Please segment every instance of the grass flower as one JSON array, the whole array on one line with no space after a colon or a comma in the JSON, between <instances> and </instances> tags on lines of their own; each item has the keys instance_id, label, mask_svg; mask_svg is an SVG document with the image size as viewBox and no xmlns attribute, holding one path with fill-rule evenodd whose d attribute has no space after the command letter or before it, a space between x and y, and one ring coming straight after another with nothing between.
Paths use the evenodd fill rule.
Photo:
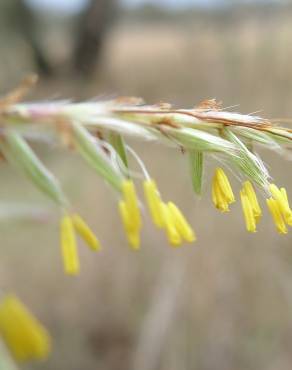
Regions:
<instances>
[{"instance_id":1,"label":"grass flower","mask_svg":"<svg viewBox=\"0 0 292 370\"><path fill-rule=\"evenodd\" d=\"M235 200L233 192L231 186L227 177L222 168L218 168L215 170L215 174L213 178L212 187L212 196L213 202L216 208L220 210L221 212L225 212L229 211L229 204L231 204L236 201Z\"/></svg>"},{"instance_id":2,"label":"grass flower","mask_svg":"<svg viewBox=\"0 0 292 370\"><path fill-rule=\"evenodd\" d=\"M287 234L287 229L279 204L276 200L271 197L272 198L267 199L266 202L274 221L276 227L278 232L281 234Z\"/></svg>"},{"instance_id":3,"label":"grass flower","mask_svg":"<svg viewBox=\"0 0 292 370\"><path fill-rule=\"evenodd\" d=\"M17 297L13 295L6 295L2 300L0 304L0 333L15 359L18 361L41 360L46 359L50 351L51 343L50 337L47 331L41 324L29 311Z\"/></svg>"},{"instance_id":4,"label":"grass flower","mask_svg":"<svg viewBox=\"0 0 292 370\"><path fill-rule=\"evenodd\" d=\"M188 242L192 242L196 240L195 234L191 227L181 212L175 204L171 202L165 203L161 200L160 194L157 188L155 181L151 179L144 180L144 193L153 222L158 228L164 228L166 232L169 243L175 246L181 245L183 240Z\"/></svg>"},{"instance_id":5,"label":"grass flower","mask_svg":"<svg viewBox=\"0 0 292 370\"><path fill-rule=\"evenodd\" d=\"M128 137L168 146L187 158L190 165L191 180L195 194L201 197L203 203L205 163L209 160L225 163L243 183L239 194L246 228L248 232L255 233L264 216L255 189L267 197L266 204L279 234L288 234L288 226L292 226L292 212L285 187L279 188L271 182L271 177L262 159L255 151L258 145L285 156L292 148L292 130L272 121L256 116L227 111L214 100L203 101L198 106L188 109L177 109L168 104L146 105L138 98L125 98L106 101L75 102L65 101L21 103L21 99L36 80L33 76L27 79L17 88L0 100L0 118L1 122L0 151L1 158L21 173L56 206L56 214L63 214L60 223L60 240L64 271L70 275L78 275L80 268L77 240L78 234L93 252L101 250L101 244L85 221L78 215L55 175L42 162L30 145L35 141L61 146L65 150L75 151L110 189L119 200L118 207L121 219L129 245L134 250L139 250L141 243L142 216L143 203L139 200L136 189L142 181L145 201L154 225L165 232L169 244L176 248L183 244L195 242L197 238L192 226L179 208L172 202L164 202L155 181L151 179L142 160L125 142ZM46 358L50 350L50 336L38 321L14 295L7 295L0 302L0 334L15 358L20 361ZM235 196L227 176L222 167L215 167L211 188L211 197L216 208L222 212L228 212L231 204L235 202ZM132 172L129 154L138 162L141 172Z\"/></svg>"},{"instance_id":6,"label":"grass flower","mask_svg":"<svg viewBox=\"0 0 292 370\"><path fill-rule=\"evenodd\" d=\"M92 250L100 250L100 243L91 230L80 216L70 211L74 208L69 201L57 179L41 161L31 148L31 141L46 140L74 150L89 166L112 190L120 200L118 207L127 238L132 249L139 249L142 224L141 211L143 204L139 201L133 180L138 187L142 176L145 199L153 224L165 231L170 244L178 246L184 242L192 242L196 240L196 236L191 226L178 208L171 202L164 202L154 181L150 177L141 159L126 143L126 137L155 142L178 150L182 155L186 154L190 163L191 176L194 192L201 197L204 191L204 163L210 159L226 163L243 183L240 196L247 231L255 232L262 216L262 212L254 186L267 196L267 205L278 231L284 235L288 230L287 225L292 226L292 215L286 190L271 183L269 173L263 161L255 151L256 146L260 145L284 155L291 149L292 133L290 129L258 116L241 114L225 110L214 100L208 100L191 109L177 109L168 104L146 105L138 98L126 98L107 101L75 102L50 102L20 103L21 98L31 84L25 83L0 100L0 110L1 126L0 149L2 156L25 175L44 195L54 202L58 210L65 214L61 222L61 244L65 272L74 275L79 272L79 264L76 237L75 233L79 234ZM235 197L227 176L221 167L216 167L211 187L212 199L216 208L223 212L228 212L230 204L235 203ZM135 158L139 164L142 174L132 172L128 154Z\"/></svg>"}]
</instances>

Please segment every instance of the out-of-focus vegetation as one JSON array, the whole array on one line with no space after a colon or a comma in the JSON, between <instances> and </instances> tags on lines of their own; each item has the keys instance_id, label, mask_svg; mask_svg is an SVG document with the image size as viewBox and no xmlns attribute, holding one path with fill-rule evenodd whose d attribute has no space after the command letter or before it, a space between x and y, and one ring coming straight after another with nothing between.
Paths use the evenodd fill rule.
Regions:
<instances>
[{"instance_id":1,"label":"out-of-focus vegetation","mask_svg":"<svg viewBox=\"0 0 292 370\"><path fill-rule=\"evenodd\" d=\"M244 229L240 207L238 202L231 213L223 216L214 211L210 198L210 177L216 162L208 161L204 195L200 201L194 196L187 173L185 160L169 149L162 150L153 144L144 145L139 144L139 152L167 198L174 199L185 212L198 234L197 245L176 250L170 249L164 239L146 222L141 252L133 254L128 248L119 222L116 206L108 188L71 153L64 154L46 147L37 147L46 163L58 176L79 210L91 223L105 247L103 252L94 258L85 250L81 250L82 270L80 277L74 279L63 276L58 247L58 219L51 210L49 223L2 223L0 276L3 288L16 291L47 326L54 339L53 354L47 363L27 366L36 369L172 370L183 369L213 370L220 369L289 370L292 362L290 347L292 331L291 303L292 257L290 236L279 236L274 233L272 222L266 217L256 235L247 235ZM31 98L90 98L97 96L135 95L144 97L148 102L169 101L181 106L191 106L208 97L223 100L224 106L241 105L235 109L245 113L262 110L261 115L269 117L292 117L292 79L290 70L291 50L290 46L292 9L290 5L268 5L248 6L238 5L206 11L196 9L173 13L150 7L133 11L120 10L105 37L102 53L90 80L85 80L70 71L77 27L74 19L49 19L42 15L36 15L36 36L49 61L59 70L51 79L43 79ZM8 10L0 10L0 84L2 92L34 68L33 54L21 31L12 22ZM39 204L43 199L32 186L1 162L1 199L8 201L24 200ZM292 189L289 162L284 163L279 157L264 154L278 183ZM13 4L2 0L0 6Z\"/></svg>"}]
</instances>

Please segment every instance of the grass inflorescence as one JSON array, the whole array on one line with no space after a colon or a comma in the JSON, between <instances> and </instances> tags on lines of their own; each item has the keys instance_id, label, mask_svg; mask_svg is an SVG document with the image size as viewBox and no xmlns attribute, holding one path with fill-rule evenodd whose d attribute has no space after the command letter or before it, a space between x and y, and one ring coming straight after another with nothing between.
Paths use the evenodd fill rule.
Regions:
<instances>
[{"instance_id":1,"label":"grass inflorescence","mask_svg":"<svg viewBox=\"0 0 292 370\"><path fill-rule=\"evenodd\" d=\"M257 144L285 155L292 146L292 130L257 116L240 114L223 109L221 105L214 100L207 100L190 109L177 109L168 104L147 105L139 98L123 98L107 101L74 102L66 101L51 101L28 103L21 103L22 97L35 81L35 77L27 79L16 89L3 98L0 102L1 133L0 150L4 158L25 174L59 208L61 216L61 244L65 272L75 276L79 271L78 253L76 239L78 233L93 251L101 250L100 243L84 220L77 214L56 178L42 163L29 144L31 139L41 139L48 137L66 149L75 150L83 158L96 174L106 182L118 196L119 200L117 205L129 244L135 250L140 248L140 234L142 226L141 207L142 202L137 198L136 185L142 178L145 200L154 225L164 230L170 244L178 248L184 242L192 242L196 240L196 234L180 210L174 203L163 200L156 183L152 178L141 159L125 141L128 136L147 141L154 141L161 145L169 145L188 158L193 188L196 194L201 196L202 192L205 160L211 155L236 173L243 184L240 195L247 232L256 232L262 213L256 194L256 188L267 198L267 205L279 233L287 234L287 226L292 226L292 213L285 188L279 188L271 182L271 177L264 163L255 150ZM210 191L214 205L220 212L228 212L236 199L225 170L219 165L215 170ZM136 159L141 169L139 176L129 169L128 154Z\"/></svg>"}]
</instances>

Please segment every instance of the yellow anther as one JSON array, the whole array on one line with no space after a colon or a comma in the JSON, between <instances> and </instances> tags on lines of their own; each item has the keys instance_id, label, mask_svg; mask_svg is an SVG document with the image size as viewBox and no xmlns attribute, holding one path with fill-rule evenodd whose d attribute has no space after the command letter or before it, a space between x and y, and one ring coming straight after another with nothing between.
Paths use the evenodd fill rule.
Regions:
<instances>
[{"instance_id":1,"label":"yellow anther","mask_svg":"<svg viewBox=\"0 0 292 370\"><path fill-rule=\"evenodd\" d=\"M243 186L243 189L245 193L248 198L251 205L256 222L257 223L258 223L262 215L262 211L259 205L257 197L254 189L253 186L250 181L246 181Z\"/></svg>"},{"instance_id":2,"label":"yellow anther","mask_svg":"<svg viewBox=\"0 0 292 370\"><path fill-rule=\"evenodd\" d=\"M63 259L64 269L67 274L74 275L78 274L80 268L79 265L79 261L75 236L73 223L71 217L66 215L62 218L61 225L61 246Z\"/></svg>"},{"instance_id":3,"label":"yellow anther","mask_svg":"<svg viewBox=\"0 0 292 370\"><path fill-rule=\"evenodd\" d=\"M46 358L50 351L51 344L50 337L46 330L36 318L32 315L18 298L12 295L9 295L4 298L0 304L0 332L7 345L15 359L19 361L36 360L41 360Z\"/></svg>"},{"instance_id":4,"label":"yellow anther","mask_svg":"<svg viewBox=\"0 0 292 370\"><path fill-rule=\"evenodd\" d=\"M215 206L218 209L222 212L228 212L229 210L228 203L222 192L216 177L213 178L212 187L212 199Z\"/></svg>"},{"instance_id":5,"label":"yellow anther","mask_svg":"<svg viewBox=\"0 0 292 370\"><path fill-rule=\"evenodd\" d=\"M256 232L256 220L251 201L250 200L248 196L244 190L241 190L240 193L241 202L247 231L252 232Z\"/></svg>"},{"instance_id":6,"label":"yellow anther","mask_svg":"<svg viewBox=\"0 0 292 370\"><path fill-rule=\"evenodd\" d=\"M77 232L84 240L87 244L92 250L97 251L101 249L101 246L99 241L96 237L95 235L86 223L78 214L74 214L72 217L73 224L74 228Z\"/></svg>"},{"instance_id":7,"label":"yellow anther","mask_svg":"<svg viewBox=\"0 0 292 370\"><path fill-rule=\"evenodd\" d=\"M119 209L122 220L127 237L129 243L133 250L134 249L139 249L140 245L140 241L139 228L138 230L135 224L133 224L133 223L129 213L127 205L125 201L120 201L119 204Z\"/></svg>"},{"instance_id":8,"label":"yellow anther","mask_svg":"<svg viewBox=\"0 0 292 370\"><path fill-rule=\"evenodd\" d=\"M222 168L217 168L214 175L212 183L212 199L215 206L218 209L222 212L226 212L229 211L229 204L234 203L235 199L231 186L227 177Z\"/></svg>"},{"instance_id":9,"label":"yellow anther","mask_svg":"<svg viewBox=\"0 0 292 370\"><path fill-rule=\"evenodd\" d=\"M144 192L145 196L151 216L153 221L156 226L161 228L164 226L163 217L163 213L161 207L161 199L156 185L154 181L155 180L148 180L144 181Z\"/></svg>"},{"instance_id":10,"label":"yellow anther","mask_svg":"<svg viewBox=\"0 0 292 370\"><path fill-rule=\"evenodd\" d=\"M287 224L292 226L292 212L289 206L287 195L287 194L284 188L283 189L282 187L283 191L279 189L278 188L275 184L270 184L269 188L273 197L277 202L279 206L280 211L284 219L284 220Z\"/></svg>"},{"instance_id":11,"label":"yellow anther","mask_svg":"<svg viewBox=\"0 0 292 370\"><path fill-rule=\"evenodd\" d=\"M131 223L127 207L125 201L120 201L119 204L119 209L120 213L123 223L124 227L126 231L127 232L133 230L133 226Z\"/></svg>"},{"instance_id":12,"label":"yellow anther","mask_svg":"<svg viewBox=\"0 0 292 370\"><path fill-rule=\"evenodd\" d=\"M182 241L182 239L175 225L172 214L170 210L166 204L162 202L161 205L164 219L165 227L169 243L175 246L177 246L181 245Z\"/></svg>"},{"instance_id":13,"label":"yellow anther","mask_svg":"<svg viewBox=\"0 0 292 370\"><path fill-rule=\"evenodd\" d=\"M184 240L189 241L187 242L192 242L196 240L196 238L195 234L193 230L181 212L175 204L171 202L168 202L168 207L173 219L174 224L177 230Z\"/></svg>"},{"instance_id":14,"label":"yellow anther","mask_svg":"<svg viewBox=\"0 0 292 370\"><path fill-rule=\"evenodd\" d=\"M287 207L288 211L287 216L283 218L285 218L285 222L290 226L292 226L292 212L290 208L287 192L285 188L281 188L280 190Z\"/></svg>"},{"instance_id":15,"label":"yellow anther","mask_svg":"<svg viewBox=\"0 0 292 370\"><path fill-rule=\"evenodd\" d=\"M128 234L128 239L129 243L133 250L139 250L140 248L140 236L139 232L136 231L136 232L133 231Z\"/></svg>"},{"instance_id":16,"label":"yellow anther","mask_svg":"<svg viewBox=\"0 0 292 370\"><path fill-rule=\"evenodd\" d=\"M280 190L282 194L282 195L287 203L289 207L289 203L286 189L285 188L281 188Z\"/></svg>"},{"instance_id":17,"label":"yellow anther","mask_svg":"<svg viewBox=\"0 0 292 370\"><path fill-rule=\"evenodd\" d=\"M276 227L279 233L284 234L288 233L287 232L286 224L285 223L278 201L277 201L271 197L272 198L267 199L266 201L269 209L274 221Z\"/></svg>"},{"instance_id":18,"label":"yellow anther","mask_svg":"<svg viewBox=\"0 0 292 370\"><path fill-rule=\"evenodd\" d=\"M140 229L141 225L141 219L137 196L136 193L134 184L132 180L124 180L122 184L122 189L124 197L125 202L127 206L128 211L131 218L131 222L132 222L136 229Z\"/></svg>"},{"instance_id":19,"label":"yellow anther","mask_svg":"<svg viewBox=\"0 0 292 370\"><path fill-rule=\"evenodd\" d=\"M229 204L235 202L235 198L229 181L227 177L222 168L217 168L215 172L215 176L222 193L223 193L224 197Z\"/></svg>"}]
</instances>

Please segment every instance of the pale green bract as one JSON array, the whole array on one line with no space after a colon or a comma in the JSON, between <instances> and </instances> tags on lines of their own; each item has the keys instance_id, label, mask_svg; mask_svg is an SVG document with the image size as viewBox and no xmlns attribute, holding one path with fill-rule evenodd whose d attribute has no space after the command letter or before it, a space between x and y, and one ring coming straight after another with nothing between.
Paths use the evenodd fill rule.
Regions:
<instances>
[{"instance_id":1,"label":"pale green bract","mask_svg":"<svg viewBox=\"0 0 292 370\"><path fill-rule=\"evenodd\" d=\"M196 194L201 195L202 191L203 175L203 165L204 155L202 151L192 150L191 149L189 153L190 161L190 166L193 188Z\"/></svg>"},{"instance_id":2,"label":"pale green bract","mask_svg":"<svg viewBox=\"0 0 292 370\"><path fill-rule=\"evenodd\" d=\"M244 144L232 131L224 127L223 132L225 137L236 145L238 149L238 156L235 156L230 159L234 165L246 175L250 180L254 181L265 189L267 189L269 176L268 172L261 160L254 154L250 151L248 149Z\"/></svg>"},{"instance_id":3,"label":"pale green bract","mask_svg":"<svg viewBox=\"0 0 292 370\"><path fill-rule=\"evenodd\" d=\"M124 178L121 172L118 171L117 167L115 168L109 159L109 157L106 153L106 147L102 149L94 139L84 127L77 123L73 123L73 128L74 136L78 151L92 168L108 183L116 190L120 192L121 190L121 185Z\"/></svg>"},{"instance_id":4,"label":"pale green bract","mask_svg":"<svg viewBox=\"0 0 292 370\"><path fill-rule=\"evenodd\" d=\"M47 169L34 153L30 147L22 137L15 130L8 129L5 136L5 139L0 141L0 149L8 161L16 166L26 174L26 175L39 189L56 203L62 207L68 207L68 202L58 182L52 173L47 170Z\"/></svg>"},{"instance_id":5,"label":"pale green bract","mask_svg":"<svg viewBox=\"0 0 292 370\"><path fill-rule=\"evenodd\" d=\"M109 141L113 148L115 149L119 156L123 164L127 169L128 167L128 163L127 152L124 141L123 137L119 134L114 132L110 132L109 137Z\"/></svg>"}]
</instances>

